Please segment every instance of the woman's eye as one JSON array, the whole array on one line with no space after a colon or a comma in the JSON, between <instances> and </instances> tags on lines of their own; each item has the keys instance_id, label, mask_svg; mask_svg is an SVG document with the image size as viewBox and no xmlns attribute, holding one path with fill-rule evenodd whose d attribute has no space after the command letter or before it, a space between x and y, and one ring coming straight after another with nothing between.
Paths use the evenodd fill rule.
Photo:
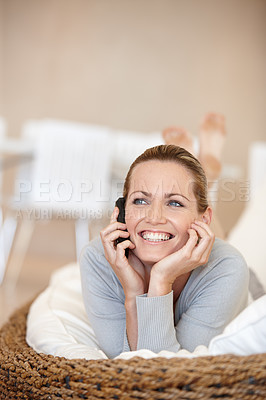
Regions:
<instances>
[{"instance_id":1,"label":"woman's eye","mask_svg":"<svg viewBox=\"0 0 266 400\"><path fill-rule=\"evenodd\" d=\"M173 200L168 203L168 204L173 207L183 207L183 203L182 205L180 202Z\"/></svg>"},{"instance_id":2,"label":"woman's eye","mask_svg":"<svg viewBox=\"0 0 266 400\"><path fill-rule=\"evenodd\" d=\"M134 200L133 203L134 204L138 205L142 205L147 204L147 201L143 199L139 198L141 199L138 198Z\"/></svg>"}]
</instances>

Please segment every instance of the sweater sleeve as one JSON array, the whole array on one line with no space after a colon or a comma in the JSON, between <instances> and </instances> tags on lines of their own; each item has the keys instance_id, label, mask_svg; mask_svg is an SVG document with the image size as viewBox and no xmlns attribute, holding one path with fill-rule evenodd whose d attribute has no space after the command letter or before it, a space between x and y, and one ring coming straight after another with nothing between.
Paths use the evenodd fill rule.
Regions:
<instances>
[{"instance_id":1,"label":"sweater sleeve","mask_svg":"<svg viewBox=\"0 0 266 400\"><path fill-rule=\"evenodd\" d=\"M136 300L137 304L138 332L138 340L137 349L148 349L156 353L162 350L166 350L176 352L180 349L180 345L177 340L174 324L173 309L173 290L168 294L163 296L153 297L147 297L147 295L137 296Z\"/></svg>"},{"instance_id":2,"label":"sweater sleeve","mask_svg":"<svg viewBox=\"0 0 266 400\"><path fill-rule=\"evenodd\" d=\"M222 333L227 324L241 312L247 306L249 275L247 265L242 257L228 257L216 262L215 268L211 268L204 266L199 268L194 275L198 275L194 282L193 279L183 291L178 301L178 308L176 311L176 335L180 343L181 347L189 351L193 352L198 345L203 345L208 346L211 339L216 336Z\"/></svg>"},{"instance_id":3,"label":"sweater sleeve","mask_svg":"<svg viewBox=\"0 0 266 400\"><path fill-rule=\"evenodd\" d=\"M131 350L127 347L126 330L126 323L124 303L124 295L123 290L111 267L107 262L102 251L99 248L99 244L90 243L81 256L80 261L81 280L83 300L90 324L91 324L101 349L109 358L113 358L118 355L123 351L127 351Z\"/></svg>"}]
</instances>

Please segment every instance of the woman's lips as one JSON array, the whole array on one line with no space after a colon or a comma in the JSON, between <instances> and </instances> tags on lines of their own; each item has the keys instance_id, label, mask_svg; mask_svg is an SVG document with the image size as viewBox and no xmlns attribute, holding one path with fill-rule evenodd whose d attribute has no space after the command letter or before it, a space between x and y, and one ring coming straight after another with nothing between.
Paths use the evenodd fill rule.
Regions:
<instances>
[{"instance_id":1,"label":"woman's lips","mask_svg":"<svg viewBox=\"0 0 266 400\"><path fill-rule=\"evenodd\" d=\"M154 231L144 230L146 231L142 231L138 234L146 241L151 242L156 242L156 243L160 242L164 242L168 241L174 237L172 234L165 232Z\"/></svg>"}]
</instances>

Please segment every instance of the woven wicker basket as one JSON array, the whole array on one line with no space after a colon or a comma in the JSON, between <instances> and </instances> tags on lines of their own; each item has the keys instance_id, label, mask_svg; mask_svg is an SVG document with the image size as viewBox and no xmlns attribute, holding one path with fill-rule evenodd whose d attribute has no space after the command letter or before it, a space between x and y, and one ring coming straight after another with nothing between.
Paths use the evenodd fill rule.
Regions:
<instances>
[{"instance_id":1,"label":"woven wicker basket","mask_svg":"<svg viewBox=\"0 0 266 400\"><path fill-rule=\"evenodd\" d=\"M29 304L14 313L9 322L4 325L0 332L0 399L7 399L83 399L173 399L260 399L266 399L266 354L247 356L235 356L229 355L188 359L178 358L169 359L163 358L144 359L137 357L127 360L104 360L90 361L82 359L70 360L37 353L26 344L25 338L26 320Z\"/></svg>"}]
</instances>

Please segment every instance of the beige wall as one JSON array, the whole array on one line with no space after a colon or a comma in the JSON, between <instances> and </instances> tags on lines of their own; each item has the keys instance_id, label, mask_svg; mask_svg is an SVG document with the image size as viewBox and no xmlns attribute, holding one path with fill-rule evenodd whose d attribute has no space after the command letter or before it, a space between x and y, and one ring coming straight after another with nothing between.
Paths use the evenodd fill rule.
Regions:
<instances>
[{"instance_id":1,"label":"beige wall","mask_svg":"<svg viewBox=\"0 0 266 400\"><path fill-rule=\"evenodd\" d=\"M3 115L3 53L2 55L3 51L3 2L4 1L0 0L0 115Z\"/></svg>"},{"instance_id":2,"label":"beige wall","mask_svg":"<svg viewBox=\"0 0 266 400\"><path fill-rule=\"evenodd\" d=\"M251 140L266 139L265 127L266 123L266 50L266 2L262 0L54 0L0 0L3 7L3 23L4 45L1 66L4 71L3 87L4 95L3 113L8 120L11 136L19 135L21 125L26 118L54 117L108 125L112 127L146 131L159 130L169 124L181 124L196 134L199 120L207 110L216 110L224 113L227 119L228 137L224 156L225 162L239 166L245 179L248 146ZM232 226L243 207L236 196L234 200L223 202L219 209L226 231Z\"/></svg>"}]
</instances>

